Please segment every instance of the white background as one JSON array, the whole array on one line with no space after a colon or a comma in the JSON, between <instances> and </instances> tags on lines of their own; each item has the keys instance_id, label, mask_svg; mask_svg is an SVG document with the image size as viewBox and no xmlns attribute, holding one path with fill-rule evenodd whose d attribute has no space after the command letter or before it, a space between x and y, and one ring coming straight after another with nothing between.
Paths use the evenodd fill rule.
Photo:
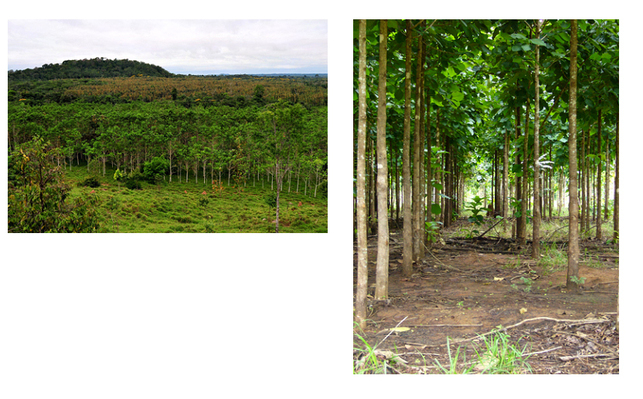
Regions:
<instances>
[{"instance_id":1,"label":"white background","mask_svg":"<svg viewBox=\"0 0 643 399\"><path fill-rule=\"evenodd\" d=\"M362 2L358 4L310 2L238 2L226 7L212 2L174 2L137 4L125 1L90 3L32 1L10 6L8 18L321 18L329 20L329 234L178 234L10 235L2 231L0 278L0 398L151 398L254 397L319 397L436 395L488 397L520 396L559 397L570 394L596 396L620 394L623 383L631 383L640 369L641 352L634 334L639 331L641 268L636 251L641 248L637 228L640 173L640 127L632 116L640 113L634 95L640 87L638 75L638 24L634 10L611 3L608 11L585 1L582 6L560 2L539 2L516 7L515 2L453 2L437 5L432 2ZM533 12L542 12L547 18L621 18L621 65L621 157L621 375L605 377L582 376L466 377L426 376L352 376L352 18L533 18ZM3 182L6 188L6 157L0 157ZM6 129L6 94L2 95L4 136ZM6 78L4 74L2 92L6 93ZM6 190L2 190L2 201L6 202Z\"/></svg>"}]
</instances>

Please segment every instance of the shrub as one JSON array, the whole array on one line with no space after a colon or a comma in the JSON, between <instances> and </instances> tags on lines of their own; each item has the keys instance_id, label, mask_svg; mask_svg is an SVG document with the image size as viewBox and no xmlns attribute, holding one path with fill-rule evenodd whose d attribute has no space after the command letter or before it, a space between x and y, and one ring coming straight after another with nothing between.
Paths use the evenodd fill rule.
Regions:
<instances>
[{"instance_id":1,"label":"shrub","mask_svg":"<svg viewBox=\"0 0 643 399\"><path fill-rule=\"evenodd\" d=\"M149 183L156 184L163 181L168 169L168 162L165 158L161 157L156 157L151 160L144 163L143 174L145 178Z\"/></svg>"},{"instance_id":2,"label":"shrub","mask_svg":"<svg viewBox=\"0 0 643 399\"><path fill-rule=\"evenodd\" d=\"M206 207L208 205L209 201L210 200L206 197L201 197L200 199L199 197L198 204L202 207Z\"/></svg>"},{"instance_id":3,"label":"shrub","mask_svg":"<svg viewBox=\"0 0 643 399\"><path fill-rule=\"evenodd\" d=\"M276 208L277 202L277 195L275 192L271 192L265 196L264 197L264 202L271 208Z\"/></svg>"},{"instance_id":4,"label":"shrub","mask_svg":"<svg viewBox=\"0 0 643 399\"><path fill-rule=\"evenodd\" d=\"M125 182L125 186L129 189L134 190L138 190L142 189L141 182L136 179L132 178L128 178Z\"/></svg>"},{"instance_id":5,"label":"shrub","mask_svg":"<svg viewBox=\"0 0 643 399\"><path fill-rule=\"evenodd\" d=\"M99 221L97 211L99 200L94 194L68 201L68 195L71 188L63 179L63 173L56 160L59 155L59 150L51 147L49 143L36 136L32 141L24 143L9 156L8 232L89 232L96 231L99 226Z\"/></svg>"},{"instance_id":6,"label":"shrub","mask_svg":"<svg viewBox=\"0 0 643 399\"><path fill-rule=\"evenodd\" d=\"M96 177L90 177L86 179L81 183L79 184L82 186L94 188L100 187L101 184Z\"/></svg>"}]
</instances>

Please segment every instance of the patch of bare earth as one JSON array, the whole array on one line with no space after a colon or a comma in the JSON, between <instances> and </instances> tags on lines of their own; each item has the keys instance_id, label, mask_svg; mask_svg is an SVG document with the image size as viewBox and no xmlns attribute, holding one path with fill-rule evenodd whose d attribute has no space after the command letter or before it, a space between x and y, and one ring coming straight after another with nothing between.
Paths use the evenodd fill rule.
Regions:
<instances>
[{"instance_id":1,"label":"patch of bare earth","mask_svg":"<svg viewBox=\"0 0 643 399\"><path fill-rule=\"evenodd\" d=\"M385 301L374 301L377 236L369 237L369 312L367 329L358 333L379 350L393 352L400 358L395 363L381 354L382 360L389 360L389 373L439 373L435 360L448 365L447 336L454 354L458 346L468 361L474 357L474 348L483 345L480 336L498 328L510 335L510 342L525 351L525 358L533 373L547 374L568 373L619 373L619 335L616 327L618 284L618 247L594 241L582 242L580 276L585 278L581 293L573 294L566 291L566 263L551 268L543 266L529 257L530 248L522 248L510 239L472 239L450 238L442 245L437 245L422 259L414 265L414 274L408 279L401 274L402 250L402 233L391 232L390 251L389 299ZM408 331L390 333L395 326L410 327ZM355 338L354 349L363 345Z\"/></svg>"}]
</instances>

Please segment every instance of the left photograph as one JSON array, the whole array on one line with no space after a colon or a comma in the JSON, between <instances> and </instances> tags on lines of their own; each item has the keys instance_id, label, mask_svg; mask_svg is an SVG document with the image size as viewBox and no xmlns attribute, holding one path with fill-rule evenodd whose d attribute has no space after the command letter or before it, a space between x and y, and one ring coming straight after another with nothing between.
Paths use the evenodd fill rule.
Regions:
<instances>
[{"instance_id":1,"label":"left photograph","mask_svg":"<svg viewBox=\"0 0 643 399\"><path fill-rule=\"evenodd\" d=\"M326 20L8 20L8 233L328 233L328 92L328 25Z\"/></svg>"}]
</instances>

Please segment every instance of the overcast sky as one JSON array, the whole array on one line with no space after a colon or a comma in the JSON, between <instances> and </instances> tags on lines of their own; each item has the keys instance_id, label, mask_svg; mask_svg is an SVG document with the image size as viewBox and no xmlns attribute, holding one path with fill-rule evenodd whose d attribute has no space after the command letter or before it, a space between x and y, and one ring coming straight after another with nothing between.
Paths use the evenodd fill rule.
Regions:
<instances>
[{"instance_id":1,"label":"overcast sky","mask_svg":"<svg viewBox=\"0 0 643 399\"><path fill-rule=\"evenodd\" d=\"M327 73L328 48L327 43L327 20L70 20L14 20L8 20L8 70L17 70L39 67L44 64L59 63L66 60L102 57L135 60L160 66L172 73L187 74L256 73Z\"/></svg>"}]
</instances>

